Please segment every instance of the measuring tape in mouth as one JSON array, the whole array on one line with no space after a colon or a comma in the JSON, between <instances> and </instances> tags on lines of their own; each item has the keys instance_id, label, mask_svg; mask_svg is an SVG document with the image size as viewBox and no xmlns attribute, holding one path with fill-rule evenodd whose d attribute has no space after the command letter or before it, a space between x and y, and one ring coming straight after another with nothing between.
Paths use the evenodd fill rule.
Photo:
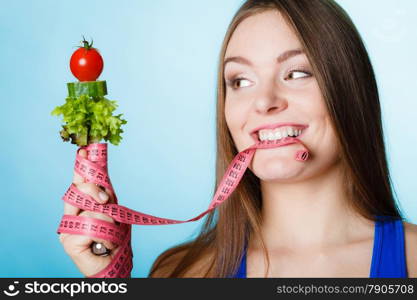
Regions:
<instances>
[{"instance_id":1,"label":"measuring tape in mouth","mask_svg":"<svg viewBox=\"0 0 417 300\"><path fill-rule=\"evenodd\" d=\"M253 158L256 149L269 149L299 143L303 148L297 151L294 159L301 162L306 162L310 154L304 144L298 139L294 137L286 137L280 140L272 140L260 141L237 154L229 165L223 177L207 210L192 219L186 220L177 220L162 218L142 213L117 204L118 202L107 171L107 143L97 143L82 147L77 150L74 170L87 181L110 189L114 195L115 203L101 204L92 197L78 190L75 184L71 184L62 199L69 204L87 211L102 213L110 217L120 224L83 216L63 215L57 233L64 233L84 235L109 241L120 247L113 259L105 269L88 278L129 278L133 265L133 253L131 247L131 225L161 225L185 223L198 220L226 200L236 188ZM82 149L87 149L87 159L81 157L77 152ZM96 250L105 246L100 243L93 243Z\"/></svg>"}]
</instances>

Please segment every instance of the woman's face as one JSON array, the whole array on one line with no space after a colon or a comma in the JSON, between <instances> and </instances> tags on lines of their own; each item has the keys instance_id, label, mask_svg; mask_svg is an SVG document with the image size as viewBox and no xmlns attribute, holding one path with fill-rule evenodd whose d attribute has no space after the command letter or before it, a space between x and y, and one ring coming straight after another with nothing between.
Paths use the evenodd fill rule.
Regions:
<instances>
[{"instance_id":1,"label":"woman's face","mask_svg":"<svg viewBox=\"0 0 417 300\"><path fill-rule=\"evenodd\" d=\"M257 138L276 139L299 130L298 124L307 126L299 138L309 150L310 158L307 162L301 162L294 159L297 150L301 149L299 143L271 149L257 149L250 168L253 173L263 181L296 181L319 175L327 170L338 161L338 144L323 98L309 62L297 37L278 12L270 10L247 18L236 28L226 49L224 74L226 85L225 118L235 144L239 152L254 144ZM259 131L255 134L250 134L257 128L264 125L271 128ZM276 123L292 123L292 126L280 126Z\"/></svg>"}]
</instances>

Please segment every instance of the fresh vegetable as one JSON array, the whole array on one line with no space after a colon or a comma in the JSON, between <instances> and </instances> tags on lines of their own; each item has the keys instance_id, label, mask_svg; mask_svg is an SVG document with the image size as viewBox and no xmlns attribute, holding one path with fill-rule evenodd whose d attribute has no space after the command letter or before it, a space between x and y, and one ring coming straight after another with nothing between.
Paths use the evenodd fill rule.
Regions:
<instances>
[{"instance_id":1,"label":"fresh vegetable","mask_svg":"<svg viewBox=\"0 0 417 300\"><path fill-rule=\"evenodd\" d=\"M82 46L72 54L70 61L70 68L73 75L80 81L95 81L100 75L103 69L103 60L98 50L93 47L93 40L90 45L83 36Z\"/></svg>"},{"instance_id":2,"label":"fresh vegetable","mask_svg":"<svg viewBox=\"0 0 417 300\"><path fill-rule=\"evenodd\" d=\"M121 134L123 131L120 126L128 122L121 118L122 114L112 115L113 111L118 107L117 102L104 97L107 93L106 81L94 81L100 74L103 65L101 56L100 55L101 66L96 64L87 64L81 69L76 66L72 68L74 56L79 51L86 51L83 47L75 52L71 58L71 70L76 77L80 80L85 79L93 79L93 81L84 81L67 83L68 93L65 104L57 107L50 113L55 116L63 115L63 123L60 135L63 141L68 141L79 146L84 146L94 143L98 143L103 139L117 146L122 139ZM84 38L84 42L89 47L89 51L93 51L90 44L87 43ZM94 56L89 56L92 52L87 52L87 60ZM93 77L82 77L87 75L86 74Z\"/></svg>"},{"instance_id":3,"label":"fresh vegetable","mask_svg":"<svg viewBox=\"0 0 417 300\"><path fill-rule=\"evenodd\" d=\"M61 127L63 128L60 132L61 137L65 141L71 140L71 143L80 146L84 146L93 143L97 143L103 139L117 146L122 139L121 134L123 131L120 127L128 122L121 118L122 114L112 116L112 113L117 107L116 101L109 100L104 97L91 97L87 95L82 95L78 97L67 97L64 105L56 107L52 112L51 115L63 115L63 120L66 124Z\"/></svg>"},{"instance_id":4,"label":"fresh vegetable","mask_svg":"<svg viewBox=\"0 0 417 300\"><path fill-rule=\"evenodd\" d=\"M84 94L84 95L88 95L92 97L99 97L104 96L107 94L107 90L106 81L94 81L90 82L73 82L67 83L68 91L68 96L71 97L77 97Z\"/></svg>"}]
</instances>

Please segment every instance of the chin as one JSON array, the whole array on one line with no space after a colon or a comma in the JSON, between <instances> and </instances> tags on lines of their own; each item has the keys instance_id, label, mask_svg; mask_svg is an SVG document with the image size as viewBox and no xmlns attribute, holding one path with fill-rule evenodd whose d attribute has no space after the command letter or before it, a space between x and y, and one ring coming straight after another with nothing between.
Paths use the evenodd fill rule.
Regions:
<instances>
[{"instance_id":1,"label":"chin","mask_svg":"<svg viewBox=\"0 0 417 300\"><path fill-rule=\"evenodd\" d=\"M250 169L259 179L263 181L280 182L286 182L299 181L305 167L304 164L300 164L300 162L295 161L287 161L279 159L280 160L258 161L254 160Z\"/></svg>"}]
</instances>

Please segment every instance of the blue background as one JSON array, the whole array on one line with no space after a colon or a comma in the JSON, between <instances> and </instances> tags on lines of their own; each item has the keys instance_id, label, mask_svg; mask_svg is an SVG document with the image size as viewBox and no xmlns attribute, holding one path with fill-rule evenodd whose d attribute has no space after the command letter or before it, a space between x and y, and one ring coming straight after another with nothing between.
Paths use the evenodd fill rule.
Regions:
<instances>
[{"instance_id":1,"label":"blue background","mask_svg":"<svg viewBox=\"0 0 417 300\"><path fill-rule=\"evenodd\" d=\"M64 103L67 82L75 81L68 67L69 58L84 34L88 40L92 37L104 58L105 66L100 79L108 81L109 99L119 101L118 113L123 113L127 122L120 146L109 145L109 171L121 205L162 217L186 220L206 210L213 194L215 158L215 94L218 54L228 23L242 2L237 0L220 1L169 0L147 1L21 1L0 0L0 83L2 115L0 119L0 150L1 219L0 277L83 277L65 253L55 232L63 212L62 196L71 182L76 147L59 139L60 118L49 116L53 108ZM391 1L371 0L364 1L340 0L340 4L347 10L361 33L373 62L380 90L388 155L396 192L402 208L410 222L417 223L417 186L415 182L417 133L414 128L417 106L414 90L417 85L416 69L417 40L413 28L417 28L417 3L412 0ZM192 223L163 226L133 226L134 266L132 277L145 277L156 257L166 249L195 236L202 220Z\"/></svg>"}]
</instances>

